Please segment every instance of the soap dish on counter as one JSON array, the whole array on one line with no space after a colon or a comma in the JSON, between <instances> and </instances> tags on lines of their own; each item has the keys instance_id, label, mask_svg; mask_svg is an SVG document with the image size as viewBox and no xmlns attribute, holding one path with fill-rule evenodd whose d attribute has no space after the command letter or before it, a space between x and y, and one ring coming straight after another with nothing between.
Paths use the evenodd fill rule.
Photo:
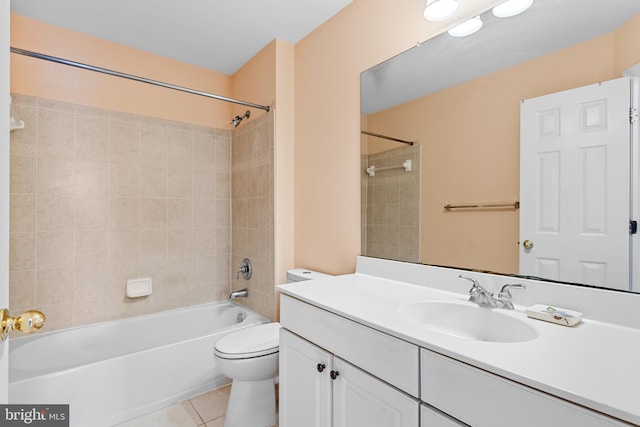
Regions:
<instances>
[{"instance_id":1,"label":"soap dish on counter","mask_svg":"<svg viewBox=\"0 0 640 427\"><path fill-rule=\"evenodd\" d=\"M582 313L566 309L540 304L536 304L526 309L527 316L536 319L558 324L565 326L574 326L581 322L582 318Z\"/></svg>"}]
</instances>

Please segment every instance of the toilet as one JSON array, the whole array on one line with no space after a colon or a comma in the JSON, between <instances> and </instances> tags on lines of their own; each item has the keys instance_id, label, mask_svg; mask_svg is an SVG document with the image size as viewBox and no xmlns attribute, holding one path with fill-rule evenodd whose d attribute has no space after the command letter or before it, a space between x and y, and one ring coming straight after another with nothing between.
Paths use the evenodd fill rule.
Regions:
<instances>
[{"instance_id":1,"label":"toilet","mask_svg":"<svg viewBox=\"0 0 640 427\"><path fill-rule=\"evenodd\" d=\"M224 422L224 427L268 427L277 422L275 384L278 375L279 351L279 337L280 323L273 322L249 327L227 335L217 341L214 347L214 357L217 365L223 374L232 380L232 386ZM304 269L295 269L287 271L287 283L316 279L331 276L326 274Z\"/></svg>"}]
</instances>

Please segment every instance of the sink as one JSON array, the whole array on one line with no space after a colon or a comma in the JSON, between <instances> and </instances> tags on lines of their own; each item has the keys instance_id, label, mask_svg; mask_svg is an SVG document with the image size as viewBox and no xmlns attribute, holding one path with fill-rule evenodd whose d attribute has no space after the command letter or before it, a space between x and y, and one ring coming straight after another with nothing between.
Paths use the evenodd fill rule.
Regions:
<instances>
[{"instance_id":1,"label":"sink","mask_svg":"<svg viewBox=\"0 0 640 427\"><path fill-rule=\"evenodd\" d=\"M495 309L484 308L471 303L436 301L421 301L405 304L399 308L400 316L410 321L435 332L464 339L489 342L511 343L528 341L537 337L537 331L525 322Z\"/></svg>"}]
</instances>

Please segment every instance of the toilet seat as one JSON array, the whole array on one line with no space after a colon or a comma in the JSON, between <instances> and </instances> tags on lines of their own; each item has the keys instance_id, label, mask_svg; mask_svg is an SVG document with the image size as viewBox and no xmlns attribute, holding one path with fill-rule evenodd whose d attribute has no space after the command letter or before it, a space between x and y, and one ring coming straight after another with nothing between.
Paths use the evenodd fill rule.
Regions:
<instances>
[{"instance_id":1,"label":"toilet seat","mask_svg":"<svg viewBox=\"0 0 640 427\"><path fill-rule=\"evenodd\" d=\"M281 325L277 322L254 326L229 334L218 340L214 347L214 352L217 357L228 359L243 359L259 357L268 355L278 353L279 349L279 332Z\"/></svg>"}]
</instances>

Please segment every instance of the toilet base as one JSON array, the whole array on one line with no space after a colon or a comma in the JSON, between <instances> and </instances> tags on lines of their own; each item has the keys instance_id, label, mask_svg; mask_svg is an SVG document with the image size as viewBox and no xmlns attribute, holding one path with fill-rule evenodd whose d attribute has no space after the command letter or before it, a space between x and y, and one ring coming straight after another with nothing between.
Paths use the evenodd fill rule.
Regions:
<instances>
[{"instance_id":1,"label":"toilet base","mask_svg":"<svg viewBox=\"0 0 640 427\"><path fill-rule=\"evenodd\" d=\"M269 427L277 422L276 409L275 382L273 378L259 381L244 381L234 380L232 384L227 410L225 417L224 427Z\"/></svg>"}]
</instances>

